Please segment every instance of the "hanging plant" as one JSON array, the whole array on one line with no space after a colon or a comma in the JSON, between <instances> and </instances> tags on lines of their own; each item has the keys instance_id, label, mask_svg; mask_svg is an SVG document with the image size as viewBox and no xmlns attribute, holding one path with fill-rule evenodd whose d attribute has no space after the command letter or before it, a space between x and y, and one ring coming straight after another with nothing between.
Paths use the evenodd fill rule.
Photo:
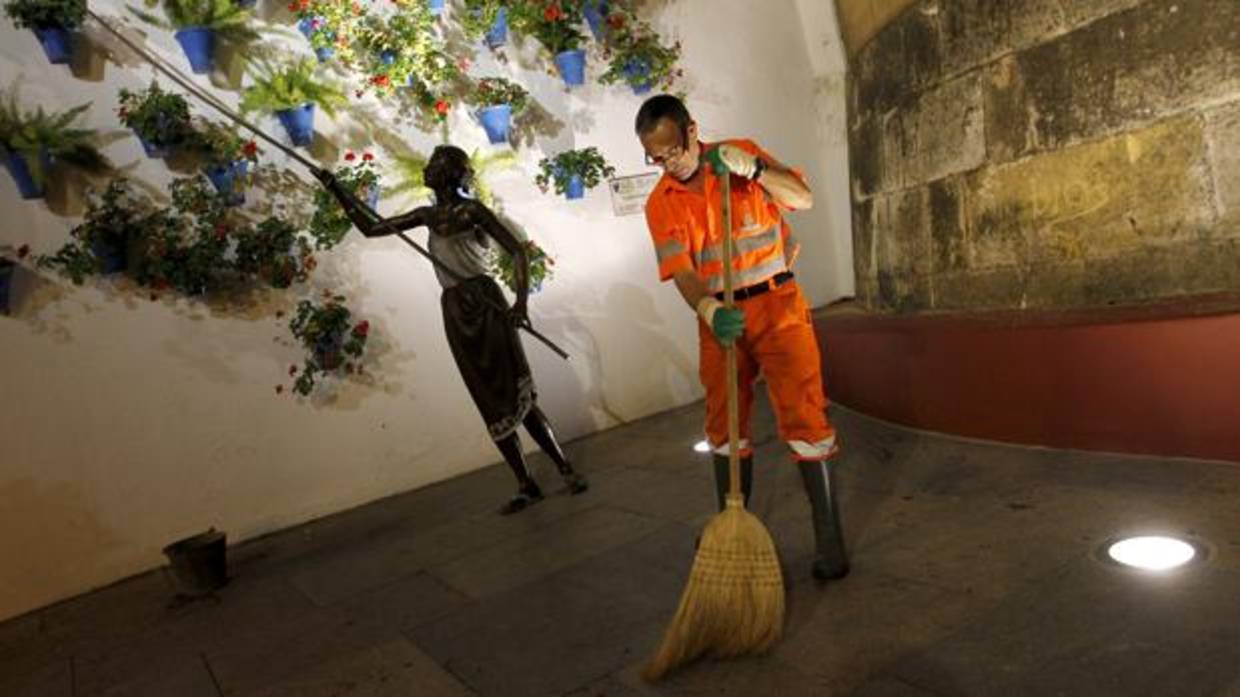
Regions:
<instances>
[{"instance_id":1,"label":"hanging plant","mask_svg":"<svg viewBox=\"0 0 1240 697\"><path fill-rule=\"evenodd\" d=\"M314 195L315 211L308 228L317 249L329 249L339 243L354 225L336 198L322 187L317 187ZM374 155L365 152L359 157L356 153L348 152L344 156L345 164L335 169L334 173L338 181L373 208L377 206L380 190Z\"/></svg>"},{"instance_id":2,"label":"hanging plant","mask_svg":"<svg viewBox=\"0 0 1240 697\"><path fill-rule=\"evenodd\" d=\"M490 48L495 49L506 43L508 31L509 0L463 0L463 12L458 20L465 35L473 40L482 39Z\"/></svg>"},{"instance_id":3,"label":"hanging plant","mask_svg":"<svg viewBox=\"0 0 1240 697\"><path fill-rule=\"evenodd\" d=\"M298 303L296 312L289 324L290 331L307 352L302 369L290 365L289 376L297 376L292 390L303 397L311 394L319 380L327 376L360 373L370 330L369 321L352 322L352 313L345 305L346 297L325 292L322 303L304 299ZM278 386L276 392L282 392L284 387Z\"/></svg>"},{"instance_id":4,"label":"hanging plant","mask_svg":"<svg viewBox=\"0 0 1240 697\"><path fill-rule=\"evenodd\" d=\"M193 127L193 149L204 159L204 173L229 205L239 205L244 202L250 164L257 163L260 150L256 142L241 137L232 125L203 119Z\"/></svg>"},{"instance_id":5,"label":"hanging plant","mask_svg":"<svg viewBox=\"0 0 1240 697\"><path fill-rule=\"evenodd\" d=\"M4 7L6 15L12 19L18 29L30 28L38 39L49 61L54 64L68 63L72 53L72 31L80 27L86 16L86 0L9 0Z\"/></svg>"},{"instance_id":6,"label":"hanging plant","mask_svg":"<svg viewBox=\"0 0 1240 697\"><path fill-rule=\"evenodd\" d=\"M550 278L552 274L551 268L555 262L545 251L532 240L525 240L523 244L529 264L529 286L530 292L536 292L542 289L544 282ZM491 252L489 263L489 272L515 294L519 292L513 258L504 248L498 247Z\"/></svg>"},{"instance_id":7,"label":"hanging plant","mask_svg":"<svg viewBox=\"0 0 1240 697\"><path fill-rule=\"evenodd\" d=\"M288 133L293 143L300 146L309 145L313 140L315 106L319 107L333 119L337 108L348 102L343 93L335 87L322 81L315 75L316 65L311 59L294 64L276 68L269 64L262 65L254 83L244 91L240 104L243 113L260 112L275 113Z\"/></svg>"},{"instance_id":8,"label":"hanging plant","mask_svg":"<svg viewBox=\"0 0 1240 697\"><path fill-rule=\"evenodd\" d=\"M436 35L434 19L426 5L416 3L402 6L388 17L368 16L359 25L357 31L358 44L365 48L360 68L366 76L360 91L373 91L383 97L391 96L402 88L409 87L413 89L417 103L429 112L433 112L436 102L445 101L443 95L462 74L456 63L448 53L442 40Z\"/></svg>"},{"instance_id":9,"label":"hanging plant","mask_svg":"<svg viewBox=\"0 0 1240 697\"><path fill-rule=\"evenodd\" d=\"M309 243L291 223L280 218L272 216L265 219L252 228L245 227L231 233L236 240L236 267L238 271L253 276L274 288L288 288L295 281L305 281L317 263L311 253Z\"/></svg>"},{"instance_id":10,"label":"hanging plant","mask_svg":"<svg viewBox=\"0 0 1240 697\"><path fill-rule=\"evenodd\" d=\"M474 84L467 97L470 103L478 107L476 117L484 128L491 144L508 142L512 117L522 111L528 103L529 94L521 85L501 77L489 77L480 79Z\"/></svg>"},{"instance_id":11,"label":"hanging plant","mask_svg":"<svg viewBox=\"0 0 1240 697\"><path fill-rule=\"evenodd\" d=\"M89 103L61 112L46 113L40 105L34 112L23 111L19 106L17 85L13 84L0 107L0 153L5 157L5 165L14 179L23 199L42 198L48 172L53 162L79 167L92 172L102 171L109 166L107 159L95 148L96 134L94 130L73 128L72 124L90 107Z\"/></svg>"},{"instance_id":12,"label":"hanging plant","mask_svg":"<svg viewBox=\"0 0 1240 697\"><path fill-rule=\"evenodd\" d=\"M119 91L117 114L122 124L135 132L148 156L154 158L168 156L174 147L187 143L193 134L188 103L184 97L175 93L164 91L153 81L147 90L133 91L124 88Z\"/></svg>"},{"instance_id":13,"label":"hanging plant","mask_svg":"<svg viewBox=\"0 0 1240 697\"><path fill-rule=\"evenodd\" d=\"M69 232L70 241L53 254L40 256L37 261L39 267L53 270L71 279L75 285L81 285L87 276L99 273L114 273L125 269L128 265L131 239L143 237L151 215L156 209L147 198L136 193L127 178L119 178L111 181L102 195L91 194L88 198L87 208L82 221Z\"/></svg>"},{"instance_id":14,"label":"hanging plant","mask_svg":"<svg viewBox=\"0 0 1240 697\"><path fill-rule=\"evenodd\" d=\"M580 48L586 38L578 27L582 19L581 10L577 4L561 0L520 0L512 5L510 21L517 33L537 39L552 57L561 77L568 86L584 85L584 51Z\"/></svg>"},{"instance_id":15,"label":"hanging plant","mask_svg":"<svg viewBox=\"0 0 1240 697\"><path fill-rule=\"evenodd\" d=\"M656 86L665 91L671 91L674 82L684 74L677 66L681 51L681 45L678 41L669 46L661 43L660 37L647 23L634 20L624 14L618 12L607 18L613 28L605 53L609 64L608 70L598 78L604 84L627 83L636 94L645 94Z\"/></svg>"},{"instance_id":16,"label":"hanging plant","mask_svg":"<svg viewBox=\"0 0 1240 697\"><path fill-rule=\"evenodd\" d=\"M286 6L296 19L298 29L307 39L321 62L335 56L347 64L354 59L353 46L356 28L369 12L369 3L364 0L294 0Z\"/></svg>"},{"instance_id":17,"label":"hanging plant","mask_svg":"<svg viewBox=\"0 0 1240 697\"><path fill-rule=\"evenodd\" d=\"M166 19L161 19L147 12L130 7L131 12L145 21L159 27L175 31L175 37L185 53L194 73L208 73L213 67L217 41L222 40L237 43L256 40L260 35L247 25L252 15L251 10L230 0L144 0L144 5L150 9L160 5Z\"/></svg>"},{"instance_id":18,"label":"hanging plant","mask_svg":"<svg viewBox=\"0 0 1240 697\"><path fill-rule=\"evenodd\" d=\"M545 192L553 184L556 194L563 194L569 199L581 199L586 189L595 188L604 178L614 176L614 167L610 166L596 147L591 146L583 149L565 151L549 158L543 158L539 163L540 174L536 176L536 182L541 190Z\"/></svg>"}]
</instances>

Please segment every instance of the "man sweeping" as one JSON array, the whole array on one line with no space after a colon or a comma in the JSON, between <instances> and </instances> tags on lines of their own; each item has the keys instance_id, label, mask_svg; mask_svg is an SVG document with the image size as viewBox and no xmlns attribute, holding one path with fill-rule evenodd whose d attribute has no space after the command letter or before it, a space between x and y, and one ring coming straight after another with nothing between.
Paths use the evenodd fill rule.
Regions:
<instances>
[{"instance_id":1,"label":"man sweeping","mask_svg":"<svg viewBox=\"0 0 1240 697\"><path fill-rule=\"evenodd\" d=\"M797 461L811 506L816 550L811 574L819 581L842 578L849 570L834 494L834 457L838 451L834 429L826 418L819 352L807 304L791 271L799 248L782 213L811 208L814 198L801 173L785 167L750 140L728 140L717 143L700 143L698 127L682 102L672 95L658 95L647 100L636 115L635 128L649 164L660 166L665 172L648 198L645 211L662 281L673 280L684 299L699 315L700 377L706 392L706 433L711 446L719 508L723 510L728 483L728 434L726 396L725 345L736 343L738 376L742 494L748 502L752 484L752 456L749 433L754 381L760 369L765 377L781 436ZM731 173L732 234L736 251L733 260L736 309L723 307L722 222L719 179L703 163L706 154L714 151Z\"/></svg>"}]
</instances>

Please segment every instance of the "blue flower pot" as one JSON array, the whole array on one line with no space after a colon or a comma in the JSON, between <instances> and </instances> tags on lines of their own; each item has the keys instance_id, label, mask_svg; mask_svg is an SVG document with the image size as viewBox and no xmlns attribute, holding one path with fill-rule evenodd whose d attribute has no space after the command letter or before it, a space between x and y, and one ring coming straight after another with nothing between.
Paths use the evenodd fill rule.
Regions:
<instances>
[{"instance_id":1,"label":"blue flower pot","mask_svg":"<svg viewBox=\"0 0 1240 697\"><path fill-rule=\"evenodd\" d=\"M478 113L478 118L486 133L490 143L495 144L508 142L510 130L512 110L510 105L502 104L481 109Z\"/></svg>"},{"instance_id":2,"label":"blue flower pot","mask_svg":"<svg viewBox=\"0 0 1240 697\"><path fill-rule=\"evenodd\" d=\"M377 184L368 189L366 197L366 202L371 209L376 209L380 195L380 188Z\"/></svg>"},{"instance_id":3,"label":"blue flower pot","mask_svg":"<svg viewBox=\"0 0 1240 697\"><path fill-rule=\"evenodd\" d=\"M388 66L392 65L395 61L396 57L396 52L389 50L385 50L380 55L380 61L383 65Z\"/></svg>"},{"instance_id":4,"label":"blue flower pot","mask_svg":"<svg viewBox=\"0 0 1240 697\"><path fill-rule=\"evenodd\" d=\"M312 37L315 31L313 23L316 19L322 22L324 18L318 17L313 18L304 18L298 21L297 26L300 32L308 39Z\"/></svg>"},{"instance_id":5,"label":"blue flower pot","mask_svg":"<svg viewBox=\"0 0 1240 697\"><path fill-rule=\"evenodd\" d=\"M579 199L583 198L584 194L584 183L582 179L579 175L572 175L565 190L565 197L570 200Z\"/></svg>"},{"instance_id":6,"label":"blue flower pot","mask_svg":"<svg viewBox=\"0 0 1240 697\"><path fill-rule=\"evenodd\" d=\"M584 84L585 50L578 49L560 53L555 56L555 63L566 85L571 86L576 86Z\"/></svg>"},{"instance_id":7,"label":"blue flower pot","mask_svg":"<svg viewBox=\"0 0 1240 697\"><path fill-rule=\"evenodd\" d=\"M489 48L495 49L506 44L508 36L507 7L500 7L497 13L495 21L484 36L484 41Z\"/></svg>"},{"instance_id":8,"label":"blue flower pot","mask_svg":"<svg viewBox=\"0 0 1240 697\"><path fill-rule=\"evenodd\" d=\"M334 48L328 47L315 48L315 54L319 62L325 62L334 56L335 52Z\"/></svg>"},{"instance_id":9,"label":"blue flower pot","mask_svg":"<svg viewBox=\"0 0 1240 697\"><path fill-rule=\"evenodd\" d=\"M215 31L207 28L193 27L175 32L175 38L180 44L190 63L192 71L197 74L202 74L210 72L214 65L215 47Z\"/></svg>"},{"instance_id":10,"label":"blue flower pot","mask_svg":"<svg viewBox=\"0 0 1240 697\"><path fill-rule=\"evenodd\" d=\"M428 8L433 15L438 15L442 13L445 5L445 0L428 0Z\"/></svg>"},{"instance_id":11,"label":"blue flower pot","mask_svg":"<svg viewBox=\"0 0 1240 697\"><path fill-rule=\"evenodd\" d=\"M249 162L245 160L239 160L227 165L207 167L204 172L220 194L224 197L226 205L231 206L241 205L246 200L245 191L239 185L239 180L243 180L247 173Z\"/></svg>"},{"instance_id":12,"label":"blue flower pot","mask_svg":"<svg viewBox=\"0 0 1240 697\"><path fill-rule=\"evenodd\" d=\"M322 17L300 19L297 25L300 32L310 41L317 31L324 31L325 21ZM330 47L318 47L314 49L316 56L320 62L324 62L334 56L335 52L334 48ZM316 20L321 23L319 28L316 30L313 25ZM335 37L334 33L329 33L329 36L334 39Z\"/></svg>"},{"instance_id":13,"label":"blue flower pot","mask_svg":"<svg viewBox=\"0 0 1240 697\"><path fill-rule=\"evenodd\" d=\"M27 200L43 198L44 193L43 184L35 181L28 165L25 155L15 152L6 152L5 157L5 164L16 184L22 198ZM51 158L44 152L39 155L45 176L51 165Z\"/></svg>"},{"instance_id":14,"label":"blue flower pot","mask_svg":"<svg viewBox=\"0 0 1240 697\"><path fill-rule=\"evenodd\" d=\"M105 275L115 274L124 270L127 265L126 253L124 245L110 242L99 239L94 239L91 244L91 251L99 262L101 273Z\"/></svg>"},{"instance_id":15,"label":"blue flower pot","mask_svg":"<svg viewBox=\"0 0 1240 697\"><path fill-rule=\"evenodd\" d=\"M10 314L10 292L12 279L16 266L12 261L5 259L0 259L0 312L6 315Z\"/></svg>"},{"instance_id":16,"label":"blue flower pot","mask_svg":"<svg viewBox=\"0 0 1240 697\"><path fill-rule=\"evenodd\" d=\"M140 141L146 155L150 158L164 158L171 154L174 144L149 141L135 130L135 134Z\"/></svg>"},{"instance_id":17,"label":"blue flower pot","mask_svg":"<svg viewBox=\"0 0 1240 697\"><path fill-rule=\"evenodd\" d=\"M69 64L72 53L72 36L69 30L63 27L34 28L33 30L51 64Z\"/></svg>"},{"instance_id":18,"label":"blue flower pot","mask_svg":"<svg viewBox=\"0 0 1240 697\"><path fill-rule=\"evenodd\" d=\"M301 146L307 146L312 142L314 133L314 112L315 106L312 102L299 107L276 112L276 116L284 127L294 145Z\"/></svg>"},{"instance_id":19,"label":"blue flower pot","mask_svg":"<svg viewBox=\"0 0 1240 697\"><path fill-rule=\"evenodd\" d=\"M582 10L591 31L596 40L602 40L606 34L607 28L605 20L609 10L608 3L604 0L586 0L582 7Z\"/></svg>"},{"instance_id":20,"label":"blue flower pot","mask_svg":"<svg viewBox=\"0 0 1240 697\"><path fill-rule=\"evenodd\" d=\"M634 94L638 95L642 95L650 92L653 86L653 82L648 78L650 71L650 67L646 61L639 59L632 59L626 63L623 71L626 76ZM648 77L645 80L639 79L643 77Z\"/></svg>"}]
</instances>

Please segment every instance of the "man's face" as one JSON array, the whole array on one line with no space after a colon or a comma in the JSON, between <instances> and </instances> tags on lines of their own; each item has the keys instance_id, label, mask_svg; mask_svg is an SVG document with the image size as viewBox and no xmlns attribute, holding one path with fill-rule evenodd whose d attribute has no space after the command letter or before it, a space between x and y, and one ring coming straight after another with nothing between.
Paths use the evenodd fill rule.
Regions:
<instances>
[{"instance_id":1,"label":"man's face","mask_svg":"<svg viewBox=\"0 0 1240 697\"><path fill-rule=\"evenodd\" d=\"M692 122L683 132L671 118L663 118L658 121L653 129L639 136L644 149L648 164L660 166L664 171L677 180L686 181L694 176L699 166L700 151L697 124Z\"/></svg>"}]
</instances>

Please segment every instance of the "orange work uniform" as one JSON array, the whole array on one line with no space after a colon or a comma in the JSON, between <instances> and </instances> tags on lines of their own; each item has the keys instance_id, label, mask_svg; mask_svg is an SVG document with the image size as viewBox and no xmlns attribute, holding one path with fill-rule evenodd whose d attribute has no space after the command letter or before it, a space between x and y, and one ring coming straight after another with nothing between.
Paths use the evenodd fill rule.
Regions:
<instances>
[{"instance_id":1,"label":"orange work uniform","mask_svg":"<svg viewBox=\"0 0 1240 697\"><path fill-rule=\"evenodd\" d=\"M824 414L827 404L821 375L820 356L807 304L796 282L789 277L785 250L791 247L791 232L778 205L757 182L733 175L731 183L733 238L733 287L741 290L766 285L768 291L736 302L745 315L744 333L737 341L741 455L747 455L754 381L759 371L765 376L781 439L789 443L797 460L822 460L835 452L835 432ZM645 211L658 262L660 280L667 281L680 270L692 269L712 293L723 292L721 183L706 166L702 193L696 193L665 173L647 199ZM700 377L706 392L706 432L711 445L718 454L727 454L726 362L724 349L699 317ZM773 160L750 140L731 140L727 142L769 161Z\"/></svg>"}]
</instances>

